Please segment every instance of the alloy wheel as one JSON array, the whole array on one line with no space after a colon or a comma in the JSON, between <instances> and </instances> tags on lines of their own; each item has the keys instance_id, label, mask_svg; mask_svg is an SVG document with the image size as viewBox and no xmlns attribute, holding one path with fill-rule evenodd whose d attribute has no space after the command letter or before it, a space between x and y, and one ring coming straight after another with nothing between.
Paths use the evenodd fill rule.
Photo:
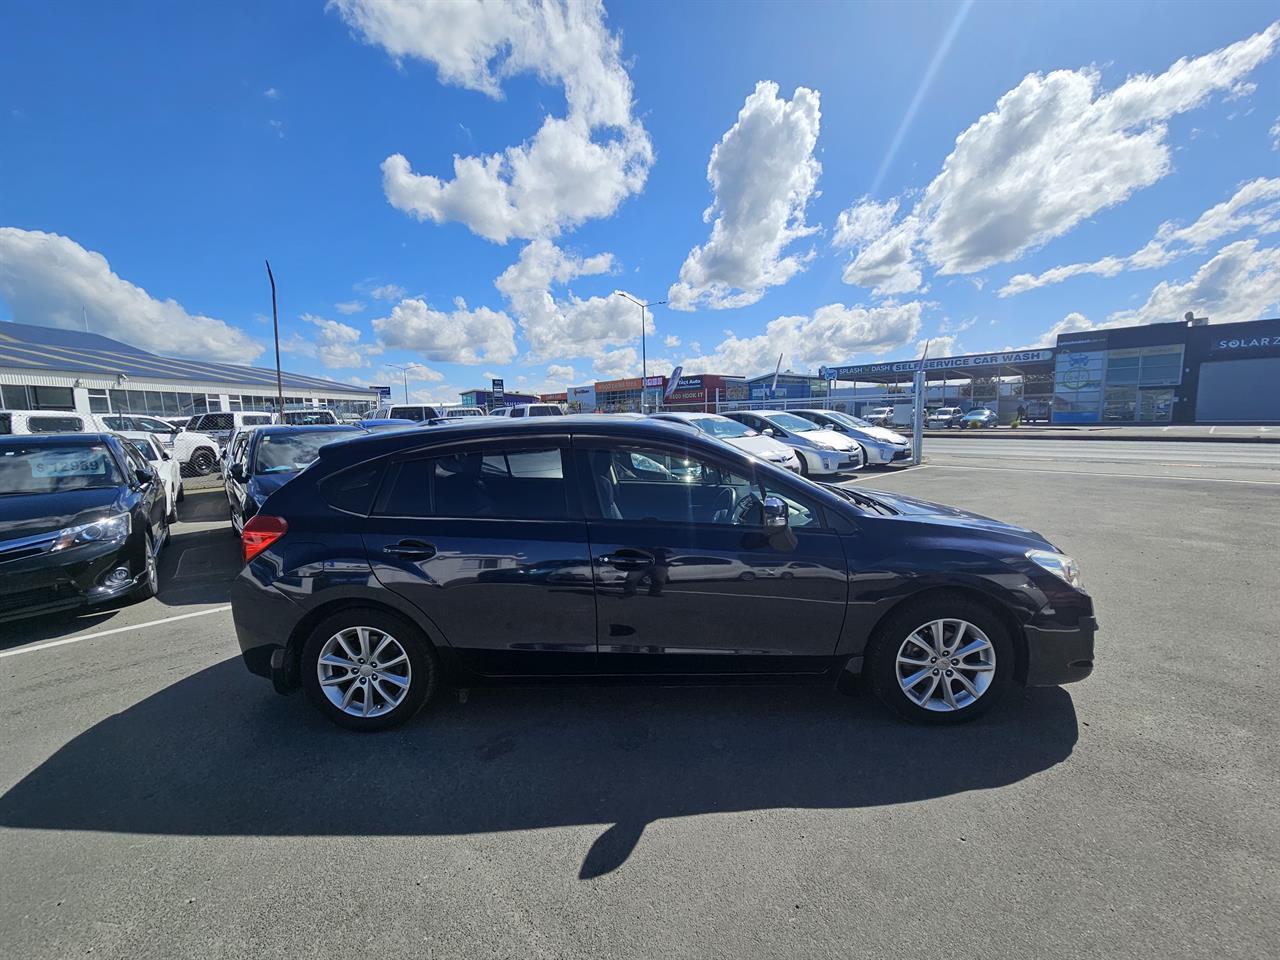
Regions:
<instances>
[{"instance_id":1,"label":"alloy wheel","mask_svg":"<svg viewBox=\"0 0 1280 960\"><path fill-rule=\"evenodd\" d=\"M924 709L937 712L950 712L964 709L979 699L991 685L995 675L996 663L994 646L984 632L968 621L956 619L938 619L917 627L900 645L896 658L895 673L900 689L912 703Z\"/></svg>"},{"instance_id":2,"label":"alloy wheel","mask_svg":"<svg viewBox=\"0 0 1280 960\"><path fill-rule=\"evenodd\" d=\"M402 703L411 687L412 671L406 650L391 634L373 626L351 626L331 636L322 647L317 662L317 670L320 687L329 701L342 712L355 717L379 717L388 714Z\"/></svg>"}]
</instances>

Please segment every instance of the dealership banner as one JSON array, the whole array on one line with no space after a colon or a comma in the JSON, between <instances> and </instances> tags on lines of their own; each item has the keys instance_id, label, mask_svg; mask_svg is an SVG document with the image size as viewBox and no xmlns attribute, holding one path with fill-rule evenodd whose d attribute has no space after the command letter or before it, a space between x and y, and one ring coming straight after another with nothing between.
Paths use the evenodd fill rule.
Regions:
<instances>
[{"instance_id":1,"label":"dealership banner","mask_svg":"<svg viewBox=\"0 0 1280 960\"><path fill-rule=\"evenodd\" d=\"M855 380L862 375L880 375L890 373L914 373L923 367L924 371L941 370L967 370L1022 363L1047 362L1053 358L1053 351L1046 349L1015 351L990 354L934 358L882 363L824 367L819 369L819 377L828 380Z\"/></svg>"}]
</instances>

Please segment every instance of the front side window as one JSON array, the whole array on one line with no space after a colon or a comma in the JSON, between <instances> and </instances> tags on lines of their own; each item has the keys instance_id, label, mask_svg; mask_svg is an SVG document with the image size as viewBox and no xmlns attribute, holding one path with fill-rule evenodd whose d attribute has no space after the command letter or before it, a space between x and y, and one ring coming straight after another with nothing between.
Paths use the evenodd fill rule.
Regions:
<instances>
[{"instance_id":1,"label":"front side window","mask_svg":"<svg viewBox=\"0 0 1280 960\"><path fill-rule=\"evenodd\" d=\"M704 524L758 526L762 523L762 490L754 478L698 456L662 448L628 447L590 449L586 452L588 473L595 496L595 513L603 519L700 525Z\"/></svg>"},{"instance_id":2,"label":"front side window","mask_svg":"<svg viewBox=\"0 0 1280 960\"><path fill-rule=\"evenodd\" d=\"M377 512L391 516L546 520L565 519L568 515L561 448L504 449L489 447L402 461L395 466L388 492L382 497Z\"/></svg>"},{"instance_id":3,"label":"front side window","mask_svg":"<svg viewBox=\"0 0 1280 960\"><path fill-rule=\"evenodd\" d=\"M157 418L141 416L135 416L133 420L136 429L152 432L170 433L174 431L173 425Z\"/></svg>"}]
</instances>

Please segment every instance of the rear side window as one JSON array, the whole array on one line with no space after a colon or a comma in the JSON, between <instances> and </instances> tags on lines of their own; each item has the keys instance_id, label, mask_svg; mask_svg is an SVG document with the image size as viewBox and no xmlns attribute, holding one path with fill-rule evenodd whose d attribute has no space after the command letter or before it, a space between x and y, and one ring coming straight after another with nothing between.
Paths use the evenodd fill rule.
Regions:
<instances>
[{"instance_id":1,"label":"rear side window","mask_svg":"<svg viewBox=\"0 0 1280 960\"><path fill-rule=\"evenodd\" d=\"M83 423L79 417L69 416L31 416L28 422L28 428L31 434L42 433L78 432L83 429Z\"/></svg>"},{"instance_id":2,"label":"rear side window","mask_svg":"<svg viewBox=\"0 0 1280 960\"><path fill-rule=\"evenodd\" d=\"M448 455L401 461L394 466L387 493L382 497L377 512L392 516L423 517L530 519L565 519L568 515L561 450L557 446L539 449L462 451Z\"/></svg>"},{"instance_id":3,"label":"rear side window","mask_svg":"<svg viewBox=\"0 0 1280 960\"><path fill-rule=\"evenodd\" d=\"M382 461L369 465L363 465L345 470L324 479L319 485L321 495L329 505L339 510L364 516L370 512L385 465Z\"/></svg>"},{"instance_id":4,"label":"rear side window","mask_svg":"<svg viewBox=\"0 0 1280 960\"><path fill-rule=\"evenodd\" d=\"M266 425L271 423L271 419L270 415L245 415L241 418L244 426ZM220 427L217 429L230 429L230 424L225 428Z\"/></svg>"},{"instance_id":5,"label":"rear side window","mask_svg":"<svg viewBox=\"0 0 1280 960\"><path fill-rule=\"evenodd\" d=\"M0 415L0 435L8 435L12 433L12 419L10 414L5 413Z\"/></svg>"},{"instance_id":6,"label":"rear side window","mask_svg":"<svg viewBox=\"0 0 1280 960\"><path fill-rule=\"evenodd\" d=\"M234 427L234 419L232 414L228 413L204 414L197 418L197 423L191 428L194 433L207 430L218 431L231 431Z\"/></svg>"}]
</instances>

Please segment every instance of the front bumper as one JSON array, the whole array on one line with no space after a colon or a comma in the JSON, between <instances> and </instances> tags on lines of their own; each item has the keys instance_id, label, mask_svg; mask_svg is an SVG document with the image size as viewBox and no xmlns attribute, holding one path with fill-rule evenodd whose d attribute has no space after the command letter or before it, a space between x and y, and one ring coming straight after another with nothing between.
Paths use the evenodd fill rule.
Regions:
<instances>
[{"instance_id":1,"label":"front bumper","mask_svg":"<svg viewBox=\"0 0 1280 960\"><path fill-rule=\"evenodd\" d=\"M145 561L134 535L122 541L83 545L55 555L43 554L0 564L0 623L117 600L136 588L145 576ZM111 570L123 566L129 570L131 578L121 584L106 586L103 580Z\"/></svg>"},{"instance_id":2,"label":"front bumper","mask_svg":"<svg viewBox=\"0 0 1280 960\"><path fill-rule=\"evenodd\" d=\"M1024 627L1027 645L1026 685L1031 686L1052 686L1083 680L1092 673L1094 664L1094 641L1097 628L1097 619L1091 615L1080 617L1075 626L1028 625Z\"/></svg>"}]
</instances>

